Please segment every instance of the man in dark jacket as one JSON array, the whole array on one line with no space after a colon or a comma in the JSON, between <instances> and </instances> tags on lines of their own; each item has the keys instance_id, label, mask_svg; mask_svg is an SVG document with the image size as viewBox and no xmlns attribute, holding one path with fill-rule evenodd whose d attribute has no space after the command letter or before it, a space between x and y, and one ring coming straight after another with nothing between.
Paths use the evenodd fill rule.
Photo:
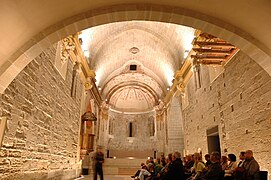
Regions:
<instances>
[{"instance_id":1,"label":"man in dark jacket","mask_svg":"<svg viewBox=\"0 0 271 180\"><path fill-rule=\"evenodd\" d=\"M210 159L212 163L213 164L209 165L208 170L204 175L202 178L202 179L207 180L219 180L223 179L224 175L224 171L222 171L222 166L220 164L220 154L217 152L212 152L211 157L210 155Z\"/></svg>"},{"instance_id":2,"label":"man in dark jacket","mask_svg":"<svg viewBox=\"0 0 271 180\"><path fill-rule=\"evenodd\" d=\"M100 180L103 180L103 170L102 165L104 162L104 153L102 151L102 147L100 146L98 146L97 151L94 156L95 167L94 168L94 180L97 180L97 175L101 176L100 177Z\"/></svg>"},{"instance_id":3,"label":"man in dark jacket","mask_svg":"<svg viewBox=\"0 0 271 180\"><path fill-rule=\"evenodd\" d=\"M250 180L254 180L259 179L259 166L258 162L254 159L253 154L254 153L250 150L247 150L245 153L245 160L243 164L243 166L245 170L245 171L243 179Z\"/></svg>"},{"instance_id":4,"label":"man in dark jacket","mask_svg":"<svg viewBox=\"0 0 271 180\"><path fill-rule=\"evenodd\" d=\"M181 155L179 152L175 152L173 155L172 159L173 159L171 166L170 166L168 171L165 177L165 180L185 180L184 171L183 162L182 164Z\"/></svg>"}]
</instances>

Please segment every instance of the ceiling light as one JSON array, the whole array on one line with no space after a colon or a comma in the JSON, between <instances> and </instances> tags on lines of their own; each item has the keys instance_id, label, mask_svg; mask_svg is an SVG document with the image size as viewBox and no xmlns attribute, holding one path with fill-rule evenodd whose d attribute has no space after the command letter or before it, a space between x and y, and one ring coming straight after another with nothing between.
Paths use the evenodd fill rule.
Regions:
<instances>
[{"instance_id":1,"label":"ceiling light","mask_svg":"<svg viewBox=\"0 0 271 180\"><path fill-rule=\"evenodd\" d=\"M189 50L185 50L184 53L184 59L187 58L188 54L189 54Z\"/></svg>"},{"instance_id":2,"label":"ceiling light","mask_svg":"<svg viewBox=\"0 0 271 180\"><path fill-rule=\"evenodd\" d=\"M84 50L84 55L87 59L89 56L89 51L88 50Z\"/></svg>"},{"instance_id":3,"label":"ceiling light","mask_svg":"<svg viewBox=\"0 0 271 180\"><path fill-rule=\"evenodd\" d=\"M89 49L89 44L93 38L93 30L91 29L85 29L87 30L83 30L79 36L78 39L79 37L79 42L80 42L83 53L86 58L89 58L89 54L88 47Z\"/></svg>"}]
</instances>

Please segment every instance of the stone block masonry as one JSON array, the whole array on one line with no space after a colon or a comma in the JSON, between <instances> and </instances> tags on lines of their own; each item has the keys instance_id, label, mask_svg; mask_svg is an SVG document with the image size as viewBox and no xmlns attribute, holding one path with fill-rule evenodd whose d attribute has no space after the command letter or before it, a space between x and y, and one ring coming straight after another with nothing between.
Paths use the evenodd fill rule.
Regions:
<instances>
[{"instance_id":1,"label":"stone block masonry","mask_svg":"<svg viewBox=\"0 0 271 180\"><path fill-rule=\"evenodd\" d=\"M255 158L259 163L262 170L268 170L270 176L271 170L271 164L269 156L271 149L271 97L271 76L254 61L241 51L225 66L224 72L211 83L208 74L208 68L203 67L203 85L200 89L196 89L192 80L188 86L189 96L189 106L184 110L185 148L190 153L195 153L200 147L204 155L208 151L206 130L218 125L220 142L222 154L234 153L238 157L240 151L251 149L254 153Z\"/></svg>"},{"instance_id":2,"label":"stone block masonry","mask_svg":"<svg viewBox=\"0 0 271 180\"><path fill-rule=\"evenodd\" d=\"M49 48L32 61L12 82L0 97L0 117L7 117L7 127L0 152L0 179L70 179L75 177L80 172L77 160L78 135L80 119L80 108L82 88L79 78L77 78L76 89L76 93L75 97L71 97L71 91L73 64L69 61L67 73L65 81L55 68L54 64L56 49L56 45Z\"/></svg>"},{"instance_id":3,"label":"stone block masonry","mask_svg":"<svg viewBox=\"0 0 271 180\"><path fill-rule=\"evenodd\" d=\"M146 158L149 156L153 156L153 152L158 149L155 149L157 143L157 139L154 136L150 135L150 127L148 121L150 117L154 117L154 112L152 112L141 114L124 114L116 112L109 111L109 117L110 121L113 121L112 126L112 134L108 141L108 148L110 151L116 153L111 156L118 156L116 157L123 156L124 151L129 152L134 156L140 158ZM132 137L129 137L129 125L130 121L132 124ZM138 154L135 153L137 150ZM145 156L141 156L145 154Z\"/></svg>"}]
</instances>

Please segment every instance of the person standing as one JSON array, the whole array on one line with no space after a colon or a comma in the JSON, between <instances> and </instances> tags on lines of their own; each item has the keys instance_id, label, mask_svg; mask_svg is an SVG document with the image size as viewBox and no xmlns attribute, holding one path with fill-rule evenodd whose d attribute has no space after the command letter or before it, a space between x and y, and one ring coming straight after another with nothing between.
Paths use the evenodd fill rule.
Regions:
<instances>
[{"instance_id":1,"label":"person standing","mask_svg":"<svg viewBox=\"0 0 271 180\"><path fill-rule=\"evenodd\" d=\"M100 180L103 180L103 170L102 166L104 162L104 153L102 151L102 147L100 146L98 146L97 151L94 156L95 165L94 170L94 180L97 180L97 175L101 176L100 177Z\"/></svg>"}]
</instances>

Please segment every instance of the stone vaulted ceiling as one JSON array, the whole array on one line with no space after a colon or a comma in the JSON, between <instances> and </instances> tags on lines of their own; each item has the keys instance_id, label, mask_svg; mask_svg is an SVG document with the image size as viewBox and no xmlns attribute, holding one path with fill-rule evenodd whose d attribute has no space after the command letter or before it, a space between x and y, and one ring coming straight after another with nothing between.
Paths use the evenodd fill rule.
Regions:
<instances>
[{"instance_id":1,"label":"stone vaulted ceiling","mask_svg":"<svg viewBox=\"0 0 271 180\"><path fill-rule=\"evenodd\" d=\"M108 24L95 27L83 31L81 36L83 42L82 47L87 55L90 66L96 73L96 85L100 88L102 97L107 100L111 107L125 111L142 111L149 110L159 103L159 100L165 96L167 88L171 86L174 74L180 67L184 59L184 52L192 48L191 43L194 37L194 29L187 27L168 23L140 21L128 21ZM136 65L136 70L130 70L130 65Z\"/></svg>"}]
</instances>

